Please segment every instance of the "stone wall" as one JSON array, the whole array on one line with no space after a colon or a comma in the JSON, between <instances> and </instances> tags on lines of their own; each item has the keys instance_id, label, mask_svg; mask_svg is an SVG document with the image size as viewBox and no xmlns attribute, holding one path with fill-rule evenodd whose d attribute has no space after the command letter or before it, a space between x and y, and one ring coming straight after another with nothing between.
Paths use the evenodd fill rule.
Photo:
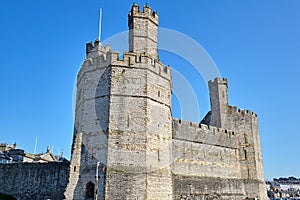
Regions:
<instances>
[{"instance_id":1,"label":"stone wall","mask_svg":"<svg viewBox=\"0 0 300 200\"><path fill-rule=\"evenodd\" d=\"M236 149L239 147L237 134L233 131L223 129L212 126L209 126L204 124L200 124L183 120L173 119L173 139L177 139L181 140L188 141L210 145L218 146L227 148Z\"/></svg>"},{"instance_id":2,"label":"stone wall","mask_svg":"<svg viewBox=\"0 0 300 200\"><path fill-rule=\"evenodd\" d=\"M238 148L238 140L236 133L219 128L174 119L173 122L173 159L172 168L174 187L174 199L205 199L222 197L222 199L243 199L245 192L244 182L241 179L241 173Z\"/></svg>"},{"instance_id":3,"label":"stone wall","mask_svg":"<svg viewBox=\"0 0 300 200\"><path fill-rule=\"evenodd\" d=\"M96 185L95 177L97 162L100 162L103 166L107 164L107 141L108 125L110 94L110 82L111 68L104 60L108 61L111 57L106 57L109 48L103 48L100 43L95 42L95 46L89 46L87 57L77 77L77 93L73 144L71 162L70 180L65 194L68 199L84 199L87 197L86 193L88 184ZM99 183L98 197L104 198L104 181L105 175L104 169L99 171L101 178L98 183ZM94 191L91 195L93 196Z\"/></svg>"},{"instance_id":4,"label":"stone wall","mask_svg":"<svg viewBox=\"0 0 300 200\"><path fill-rule=\"evenodd\" d=\"M239 150L242 175L242 178L246 180L245 182L246 190L248 196L257 196L262 199L267 198L265 190L264 177L260 139L258 119L256 114L249 110L242 110L235 108L237 107L229 106L225 115L227 120L226 121L226 126L234 130L238 130L239 132L238 136L240 145Z\"/></svg>"},{"instance_id":5,"label":"stone wall","mask_svg":"<svg viewBox=\"0 0 300 200\"><path fill-rule=\"evenodd\" d=\"M69 167L69 163L60 163L54 162L52 163L20 163L4 164L0 164L0 193L10 195L19 200L35 200L58 199L64 199L64 192L68 181Z\"/></svg>"},{"instance_id":6,"label":"stone wall","mask_svg":"<svg viewBox=\"0 0 300 200\"><path fill-rule=\"evenodd\" d=\"M171 92L171 75L169 69L164 67L159 61L153 62L149 57L144 55L137 57L135 53L124 53L124 61L117 62L112 65L110 103L110 108L108 140L108 158L106 176L106 199L172 199L172 178L170 170L171 142L172 127L171 122L171 104L170 100Z\"/></svg>"},{"instance_id":7,"label":"stone wall","mask_svg":"<svg viewBox=\"0 0 300 200\"><path fill-rule=\"evenodd\" d=\"M238 179L234 178L212 177L191 176L173 175L174 189L174 199L177 200L242 200L246 198L244 192L244 184L243 180Z\"/></svg>"},{"instance_id":8,"label":"stone wall","mask_svg":"<svg viewBox=\"0 0 300 200\"><path fill-rule=\"evenodd\" d=\"M232 130L236 133L239 145L238 148L240 163L241 178L245 180L246 195L252 197L258 197L261 199L267 199L266 190L263 186L264 178L262 158L258 120L258 119L256 114L249 110L237 109L237 106L230 106L228 102L228 83L227 79L216 78L208 82L209 86L212 112L211 110L210 120L203 120L209 125L215 125L224 129Z\"/></svg>"}]
</instances>

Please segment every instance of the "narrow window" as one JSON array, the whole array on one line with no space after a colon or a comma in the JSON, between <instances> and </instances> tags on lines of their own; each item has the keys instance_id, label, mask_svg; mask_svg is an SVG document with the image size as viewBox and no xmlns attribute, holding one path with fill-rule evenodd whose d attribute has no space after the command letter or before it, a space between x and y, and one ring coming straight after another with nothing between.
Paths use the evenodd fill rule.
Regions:
<instances>
[{"instance_id":1,"label":"narrow window","mask_svg":"<svg viewBox=\"0 0 300 200\"><path fill-rule=\"evenodd\" d=\"M127 127L129 127L129 121L130 119L128 114L127 119Z\"/></svg>"},{"instance_id":2,"label":"narrow window","mask_svg":"<svg viewBox=\"0 0 300 200\"><path fill-rule=\"evenodd\" d=\"M92 160L94 160L96 156L96 149L94 148L92 148Z\"/></svg>"},{"instance_id":3,"label":"narrow window","mask_svg":"<svg viewBox=\"0 0 300 200\"><path fill-rule=\"evenodd\" d=\"M95 187L93 183L92 182L88 182L86 185L86 193L85 198L88 199L93 199L94 197L94 191Z\"/></svg>"},{"instance_id":4,"label":"narrow window","mask_svg":"<svg viewBox=\"0 0 300 200\"><path fill-rule=\"evenodd\" d=\"M74 166L74 172L76 172L76 166Z\"/></svg>"},{"instance_id":5,"label":"narrow window","mask_svg":"<svg viewBox=\"0 0 300 200\"><path fill-rule=\"evenodd\" d=\"M245 133L244 136L244 141L246 145L248 143L247 139L247 135Z\"/></svg>"},{"instance_id":6,"label":"narrow window","mask_svg":"<svg viewBox=\"0 0 300 200\"><path fill-rule=\"evenodd\" d=\"M158 97L160 97L160 91L158 91Z\"/></svg>"},{"instance_id":7,"label":"narrow window","mask_svg":"<svg viewBox=\"0 0 300 200\"><path fill-rule=\"evenodd\" d=\"M81 98L82 94L82 89L80 88L78 92L77 100L78 102Z\"/></svg>"},{"instance_id":8,"label":"narrow window","mask_svg":"<svg viewBox=\"0 0 300 200\"><path fill-rule=\"evenodd\" d=\"M82 144L81 149L81 153L84 154L85 154L85 146L86 145Z\"/></svg>"},{"instance_id":9,"label":"narrow window","mask_svg":"<svg viewBox=\"0 0 300 200\"><path fill-rule=\"evenodd\" d=\"M158 161L160 161L160 150L157 151L158 155Z\"/></svg>"}]
</instances>

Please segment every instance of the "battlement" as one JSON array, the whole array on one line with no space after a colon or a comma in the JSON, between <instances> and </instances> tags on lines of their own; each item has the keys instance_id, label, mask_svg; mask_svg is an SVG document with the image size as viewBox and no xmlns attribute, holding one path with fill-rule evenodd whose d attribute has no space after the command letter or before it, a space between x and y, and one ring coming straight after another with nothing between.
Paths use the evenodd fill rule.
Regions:
<instances>
[{"instance_id":1,"label":"battlement","mask_svg":"<svg viewBox=\"0 0 300 200\"><path fill-rule=\"evenodd\" d=\"M99 39L97 39L93 42L95 43L91 42L90 42L86 44L86 56L87 58L94 57L98 55L105 54L109 51L111 50L109 45L108 45L104 47L103 48L101 41L100 43Z\"/></svg>"},{"instance_id":2,"label":"battlement","mask_svg":"<svg viewBox=\"0 0 300 200\"><path fill-rule=\"evenodd\" d=\"M228 148L232 148L236 149L238 146L238 139L237 134L233 131L223 129L198 123L191 122L183 120L173 119L172 124L173 133L172 134L173 139L188 141L197 143L201 143L211 145L224 147Z\"/></svg>"},{"instance_id":3,"label":"battlement","mask_svg":"<svg viewBox=\"0 0 300 200\"><path fill-rule=\"evenodd\" d=\"M134 3L131 10L128 15L128 24L129 26L132 21L132 18L135 17L141 18L145 18L149 19L157 25L158 25L158 15L156 11L152 11L151 7L150 7L146 4L143 8L143 9L141 12L139 5L138 5L135 3Z\"/></svg>"},{"instance_id":4,"label":"battlement","mask_svg":"<svg viewBox=\"0 0 300 200\"><path fill-rule=\"evenodd\" d=\"M229 113L235 114L234 113L244 116L245 116L245 115L250 117L257 118L257 114L256 114L250 110L239 109L235 106L228 106L228 109Z\"/></svg>"},{"instance_id":5,"label":"battlement","mask_svg":"<svg viewBox=\"0 0 300 200\"><path fill-rule=\"evenodd\" d=\"M107 67L111 65L114 66L119 66L132 67L148 69L161 76L171 81L171 70L169 66L165 66L163 63L156 59L145 54L141 54L134 52L123 52L123 56L124 57L120 58L120 53L110 49L110 46L102 47L102 44L96 40L94 44L92 43L87 43L87 57L84 62L78 74L77 80L80 81L84 73L97 69Z\"/></svg>"},{"instance_id":6,"label":"battlement","mask_svg":"<svg viewBox=\"0 0 300 200\"><path fill-rule=\"evenodd\" d=\"M140 54L133 52L124 52L123 54L123 58L121 59L119 59L119 53L114 52L114 56L112 56L112 65L124 66L133 67L137 66L144 67L151 66L150 70L154 71L160 75L164 76L167 78L169 78L171 74L171 71L169 66L166 66L158 60L153 58L149 56L144 54Z\"/></svg>"},{"instance_id":7,"label":"battlement","mask_svg":"<svg viewBox=\"0 0 300 200\"><path fill-rule=\"evenodd\" d=\"M208 83L212 83L216 82L219 83L223 83L227 84L228 82L227 78L223 78L217 77L213 79L208 81Z\"/></svg>"},{"instance_id":8,"label":"battlement","mask_svg":"<svg viewBox=\"0 0 300 200\"><path fill-rule=\"evenodd\" d=\"M236 137L235 132L230 130L222 129L224 128L219 128L217 127L204 124L192 122L190 122L186 120L177 119L173 119L173 125L176 126L190 126L196 128L198 128L206 131L208 130L213 132L214 133L218 133L216 132L226 135L228 137Z\"/></svg>"}]
</instances>

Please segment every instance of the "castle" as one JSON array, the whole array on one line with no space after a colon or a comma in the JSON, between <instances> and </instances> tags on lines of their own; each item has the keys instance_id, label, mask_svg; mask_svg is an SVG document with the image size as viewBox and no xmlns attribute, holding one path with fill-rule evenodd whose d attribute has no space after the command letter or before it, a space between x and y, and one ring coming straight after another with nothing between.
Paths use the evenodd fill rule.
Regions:
<instances>
[{"instance_id":1,"label":"castle","mask_svg":"<svg viewBox=\"0 0 300 200\"><path fill-rule=\"evenodd\" d=\"M111 50L109 46L103 47L99 40L86 44L86 58L77 76L77 90L76 109L69 182L65 193L66 199L123 199L140 200L223 199L238 200L252 198L267 199L264 177L257 115L248 110L241 110L228 104L228 83L226 78L216 78L208 82L211 105L211 110L199 124L182 120L172 119L172 108L171 104L172 86L171 69L159 61L157 48L158 28L158 14L147 5L141 10L138 5L134 4L128 16L129 36L129 52L124 52L123 59L119 59L119 53Z\"/></svg>"}]
</instances>

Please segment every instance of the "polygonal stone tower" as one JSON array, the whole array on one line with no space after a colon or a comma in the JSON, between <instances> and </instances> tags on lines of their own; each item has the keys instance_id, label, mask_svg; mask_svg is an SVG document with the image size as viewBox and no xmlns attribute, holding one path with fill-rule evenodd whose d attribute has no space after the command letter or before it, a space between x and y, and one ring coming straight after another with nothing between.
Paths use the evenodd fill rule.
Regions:
<instances>
[{"instance_id":1,"label":"polygonal stone tower","mask_svg":"<svg viewBox=\"0 0 300 200\"><path fill-rule=\"evenodd\" d=\"M172 83L170 68L164 66L158 59L157 41L158 37L158 16L147 4L141 11L138 5L134 4L128 16L129 36L129 52L123 52L123 59L119 59L119 53L111 50L109 46L103 47L99 40L86 44L86 58L77 76L77 89L76 110L69 181L65 194L66 198L78 200L87 199L165 200L183 200L194 199L209 200L214 199L233 200L256 199L267 200L266 190L264 180L258 121L257 115L249 110L238 109L228 103L228 84L227 79L217 77L208 82L210 95L211 109L201 123L190 122L180 119L172 119L171 96Z\"/></svg>"},{"instance_id":2,"label":"polygonal stone tower","mask_svg":"<svg viewBox=\"0 0 300 200\"><path fill-rule=\"evenodd\" d=\"M210 94L211 108L211 117L209 125L228 130L234 130L237 134L239 155L238 156L240 164L241 178L244 182L245 192L248 197L259 197L259 199L267 199L264 178L260 137L258 121L258 116L251 111L239 109L235 106L230 106L228 103L228 82L226 78L217 78L208 82Z\"/></svg>"},{"instance_id":3,"label":"polygonal stone tower","mask_svg":"<svg viewBox=\"0 0 300 200\"><path fill-rule=\"evenodd\" d=\"M144 6L144 11L140 13L140 7L136 4L134 4L128 16L129 36L129 51L138 53L142 54L146 54L156 59L158 58L157 44L158 36L158 16L156 12L152 12L151 8L147 5Z\"/></svg>"},{"instance_id":4,"label":"polygonal stone tower","mask_svg":"<svg viewBox=\"0 0 300 200\"><path fill-rule=\"evenodd\" d=\"M146 5L142 11L138 6L134 4L129 14L129 52L124 52L122 61L119 58L119 54L108 47L103 48L99 40L94 43L88 43L86 49L86 58L77 76L77 88L76 111L69 182L66 193L66 199L94 199L96 187L99 199L172 199L171 151L172 135L171 96L171 78L170 69L166 67L158 60L157 47L158 15ZM96 169L99 161L99 179L98 184L95 179Z\"/></svg>"}]
</instances>

